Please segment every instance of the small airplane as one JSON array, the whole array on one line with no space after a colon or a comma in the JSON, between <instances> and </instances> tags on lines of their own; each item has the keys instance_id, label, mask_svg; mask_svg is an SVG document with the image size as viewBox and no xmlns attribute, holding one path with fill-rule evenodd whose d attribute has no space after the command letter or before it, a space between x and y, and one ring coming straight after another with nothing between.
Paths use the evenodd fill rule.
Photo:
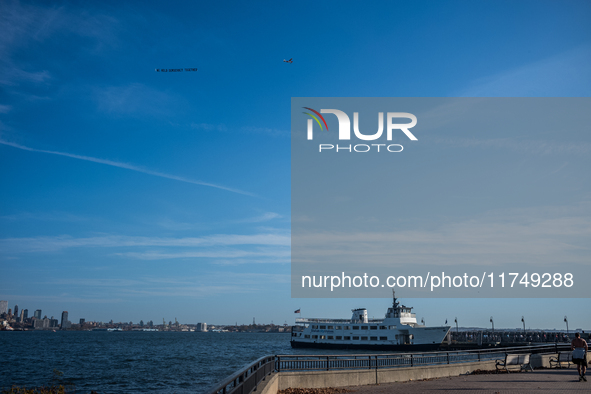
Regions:
<instances>
[{"instance_id":1,"label":"small airplane","mask_svg":"<svg viewBox=\"0 0 591 394\"><path fill-rule=\"evenodd\" d=\"M288 60L285 60L284 58L283 62L290 63L290 64L293 63L293 59L292 61L293 58L292 58Z\"/></svg>"}]
</instances>

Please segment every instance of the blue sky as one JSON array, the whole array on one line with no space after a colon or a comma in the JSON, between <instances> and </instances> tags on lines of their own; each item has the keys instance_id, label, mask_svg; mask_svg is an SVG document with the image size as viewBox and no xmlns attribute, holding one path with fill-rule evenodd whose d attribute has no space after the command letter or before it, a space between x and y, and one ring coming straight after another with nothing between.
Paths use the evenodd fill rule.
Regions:
<instances>
[{"instance_id":1,"label":"blue sky","mask_svg":"<svg viewBox=\"0 0 591 394\"><path fill-rule=\"evenodd\" d=\"M290 298L290 97L588 96L591 89L591 5L587 1L375 2L364 6L357 2L223 3L104 2L99 5L6 2L1 5L0 68L0 265L0 299L51 316L68 309L72 320L140 320L225 323L292 322L297 307L307 316L347 316L351 307L367 306L371 315L381 316L389 300L299 300ZM582 300L450 300L408 299L430 325L458 317L460 324L486 326L492 314L498 327L519 327L522 314L530 327L562 327L565 313L573 327L591 327L591 318L578 312ZM156 68L198 67L198 72L156 73ZM590 198L588 179L580 179L584 196L574 203L585 204ZM293 57L293 65L281 61Z\"/></svg>"}]
</instances>

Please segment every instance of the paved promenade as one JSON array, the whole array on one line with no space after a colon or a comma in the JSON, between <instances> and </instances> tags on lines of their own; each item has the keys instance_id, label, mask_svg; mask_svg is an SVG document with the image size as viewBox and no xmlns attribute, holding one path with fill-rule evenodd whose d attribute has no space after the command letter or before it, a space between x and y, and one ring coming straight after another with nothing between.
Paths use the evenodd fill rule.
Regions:
<instances>
[{"instance_id":1,"label":"paved promenade","mask_svg":"<svg viewBox=\"0 0 591 394\"><path fill-rule=\"evenodd\" d=\"M452 393L457 392L466 393L486 393L490 394L519 393L591 393L591 378L587 376L588 382L579 382L576 367L567 369L539 370L532 372L523 372L495 374L465 375L448 378L440 378L428 380L353 387L347 387L352 393L359 394L423 393Z\"/></svg>"}]
</instances>

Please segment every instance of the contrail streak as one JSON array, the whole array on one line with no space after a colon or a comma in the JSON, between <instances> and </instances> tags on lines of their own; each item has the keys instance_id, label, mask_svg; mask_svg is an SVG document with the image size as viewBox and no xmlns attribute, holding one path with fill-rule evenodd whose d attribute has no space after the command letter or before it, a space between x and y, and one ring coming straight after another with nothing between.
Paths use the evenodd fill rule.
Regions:
<instances>
[{"instance_id":1,"label":"contrail streak","mask_svg":"<svg viewBox=\"0 0 591 394\"><path fill-rule=\"evenodd\" d=\"M215 184L189 179L182 177L142 168L134 165L114 161L79 155L61 152L37 149L5 141L0 139L0 144L1 144L27 151L52 154L87 161L93 162L126 169L155 176L174 180L192 184L211 187L220 189L240 194L256 197L254 194L244 191Z\"/></svg>"}]
</instances>

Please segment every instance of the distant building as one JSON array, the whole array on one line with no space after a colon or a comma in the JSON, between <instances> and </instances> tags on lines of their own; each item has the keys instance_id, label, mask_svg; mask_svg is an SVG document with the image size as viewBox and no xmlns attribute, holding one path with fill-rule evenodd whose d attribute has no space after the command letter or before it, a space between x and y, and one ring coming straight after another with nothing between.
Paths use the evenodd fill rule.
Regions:
<instances>
[{"instance_id":1,"label":"distant building","mask_svg":"<svg viewBox=\"0 0 591 394\"><path fill-rule=\"evenodd\" d=\"M18 316L18 305L15 305L13 316L14 314L15 318Z\"/></svg>"},{"instance_id":2,"label":"distant building","mask_svg":"<svg viewBox=\"0 0 591 394\"><path fill-rule=\"evenodd\" d=\"M42 310L41 309L37 309L34 313L34 317L37 319L41 319L42 314Z\"/></svg>"},{"instance_id":3,"label":"distant building","mask_svg":"<svg viewBox=\"0 0 591 394\"><path fill-rule=\"evenodd\" d=\"M81 325L81 326L85 324L85 320L84 318L80 318L79 324Z\"/></svg>"},{"instance_id":4,"label":"distant building","mask_svg":"<svg viewBox=\"0 0 591 394\"><path fill-rule=\"evenodd\" d=\"M69 328L68 319L68 313L67 311L63 311L62 313L61 320L61 329L65 329Z\"/></svg>"},{"instance_id":5,"label":"distant building","mask_svg":"<svg viewBox=\"0 0 591 394\"><path fill-rule=\"evenodd\" d=\"M24 322L24 310L21 310L21 313L19 318L19 322L22 323Z\"/></svg>"},{"instance_id":6,"label":"distant building","mask_svg":"<svg viewBox=\"0 0 591 394\"><path fill-rule=\"evenodd\" d=\"M8 311L8 301L2 300L0 300L0 314L6 314Z\"/></svg>"},{"instance_id":7,"label":"distant building","mask_svg":"<svg viewBox=\"0 0 591 394\"><path fill-rule=\"evenodd\" d=\"M24 319L26 320L28 317L28 309L25 309L23 310L24 314Z\"/></svg>"},{"instance_id":8,"label":"distant building","mask_svg":"<svg viewBox=\"0 0 591 394\"><path fill-rule=\"evenodd\" d=\"M58 328L59 324L58 320L53 318L53 315L49 322L50 329L51 328Z\"/></svg>"},{"instance_id":9,"label":"distant building","mask_svg":"<svg viewBox=\"0 0 591 394\"><path fill-rule=\"evenodd\" d=\"M197 323L196 330L196 331L201 332L207 332L207 323Z\"/></svg>"},{"instance_id":10,"label":"distant building","mask_svg":"<svg viewBox=\"0 0 591 394\"><path fill-rule=\"evenodd\" d=\"M35 317L34 322L34 328L37 329L43 329L43 323L44 323L43 319L36 319Z\"/></svg>"}]
</instances>

